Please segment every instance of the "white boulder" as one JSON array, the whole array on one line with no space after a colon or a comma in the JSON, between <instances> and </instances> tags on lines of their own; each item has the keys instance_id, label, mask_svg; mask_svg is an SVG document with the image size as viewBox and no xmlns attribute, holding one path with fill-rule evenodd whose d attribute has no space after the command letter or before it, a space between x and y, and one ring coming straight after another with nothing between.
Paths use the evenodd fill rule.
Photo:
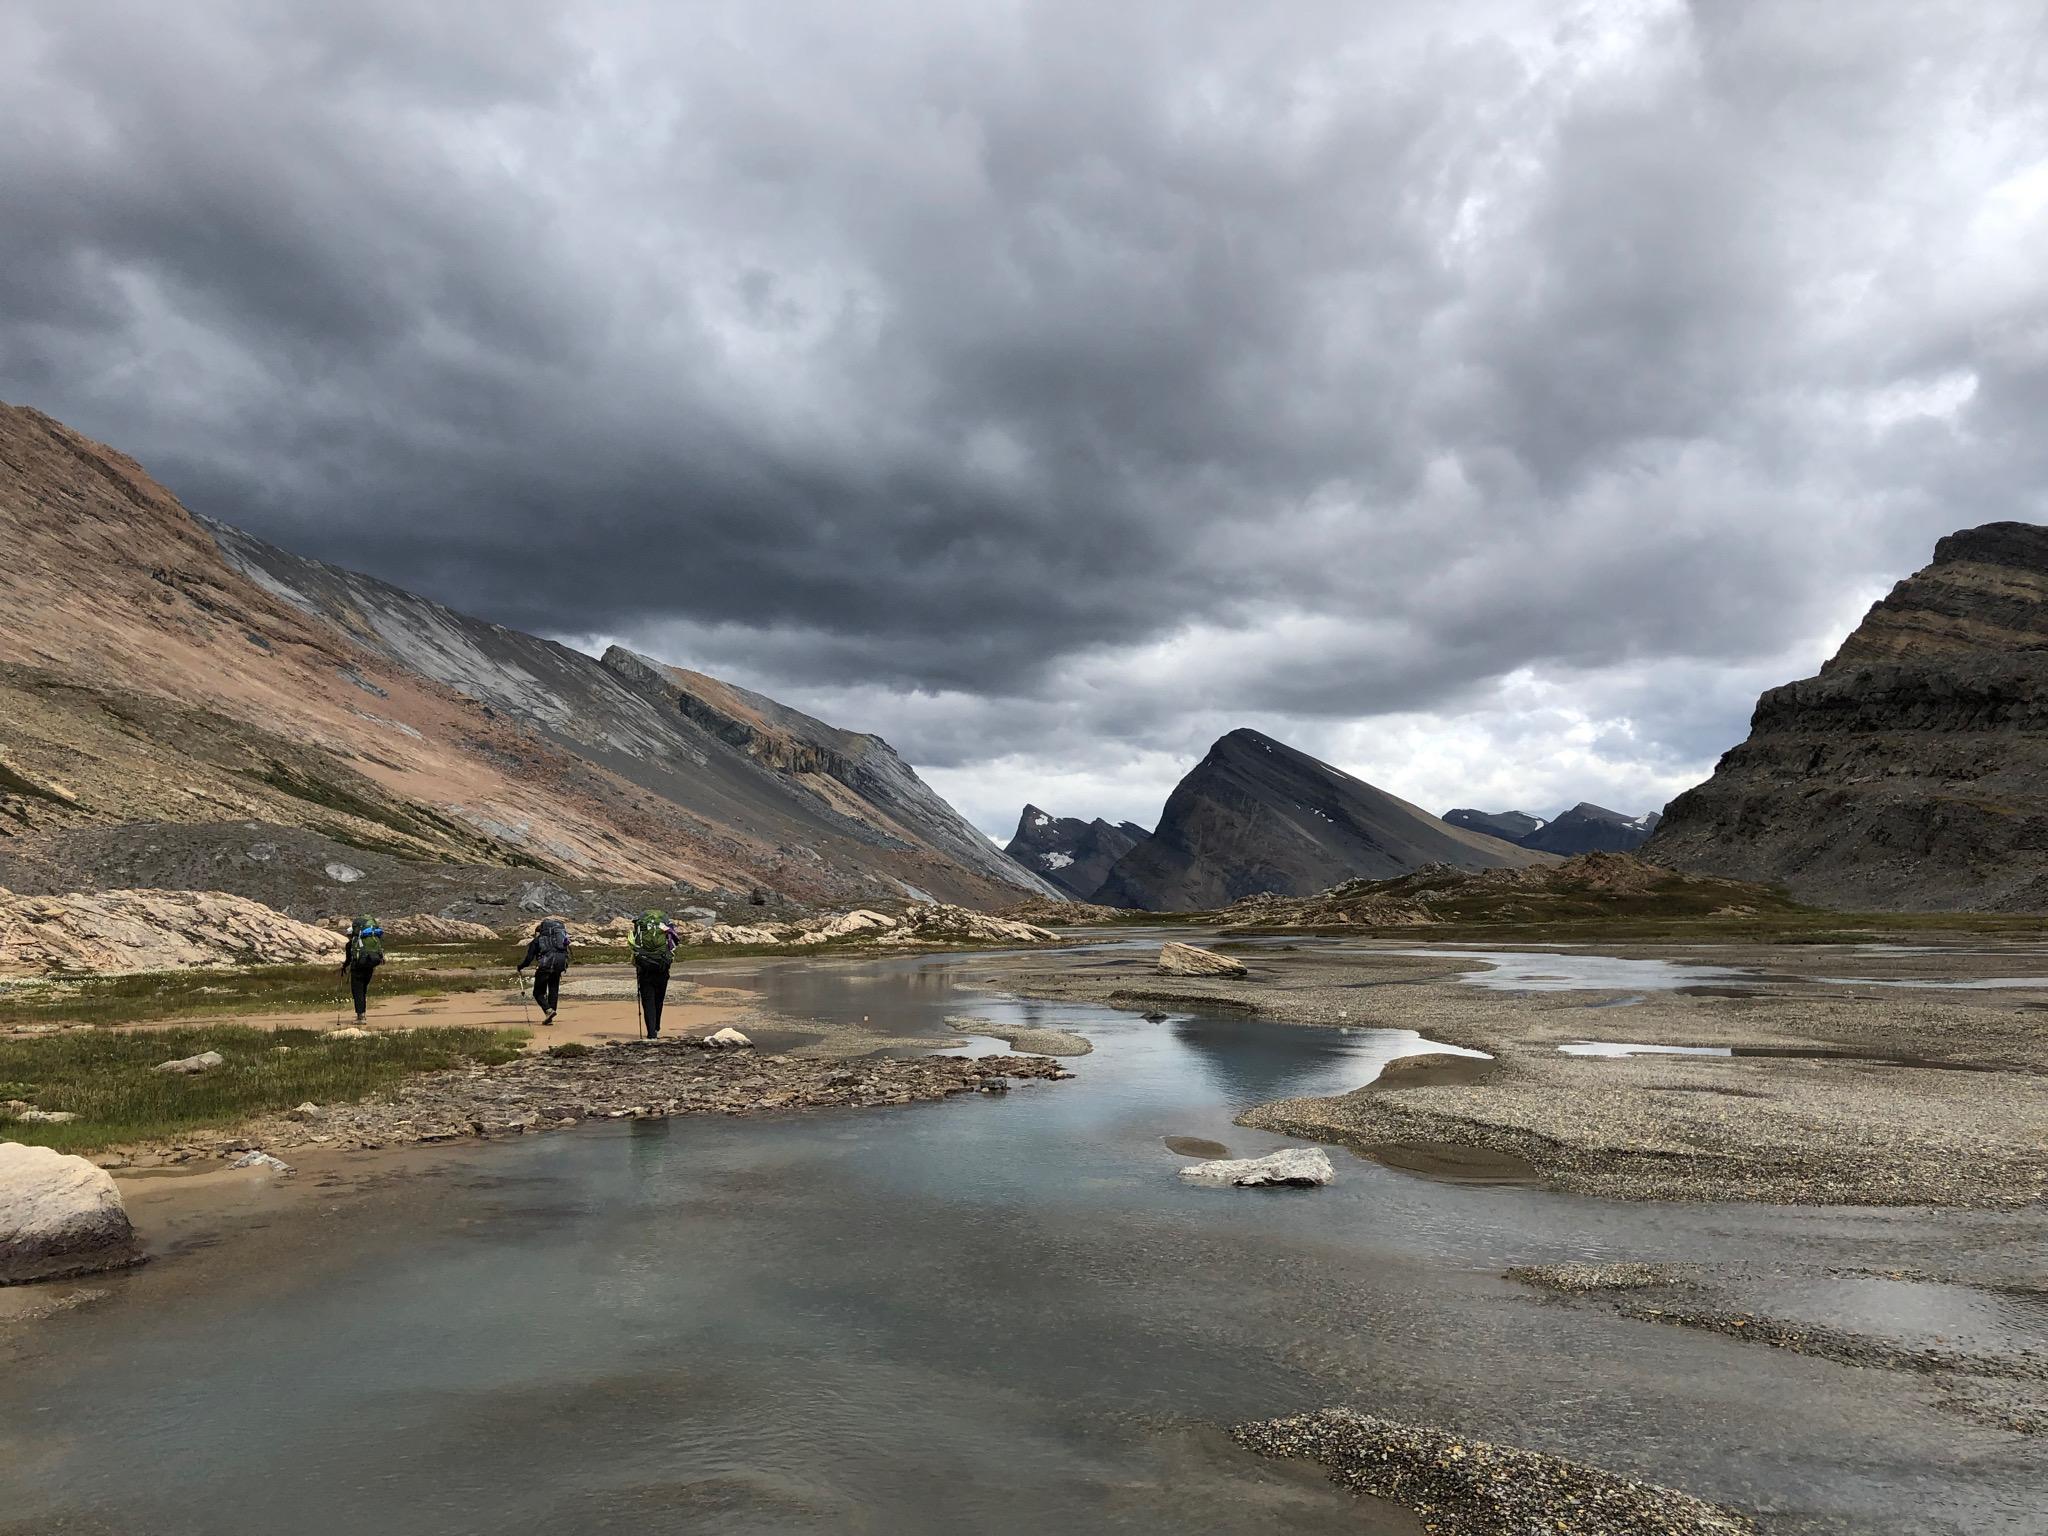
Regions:
<instances>
[{"instance_id":1,"label":"white boulder","mask_svg":"<svg viewBox=\"0 0 2048 1536\"><path fill-rule=\"evenodd\" d=\"M1279 1186L1308 1187L1330 1184L1334 1178L1334 1167L1322 1148L1289 1148L1255 1159L1214 1160L1188 1165L1179 1170L1180 1178L1189 1183L1220 1186L1257 1187Z\"/></svg>"},{"instance_id":2,"label":"white boulder","mask_svg":"<svg viewBox=\"0 0 2048 1536\"><path fill-rule=\"evenodd\" d=\"M1208 976L1228 978L1241 978L1248 975L1248 968L1240 961L1193 945L1170 941L1164 944L1158 958L1158 969L1164 973L1185 976Z\"/></svg>"},{"instance_id":3,"label":"white boulder","mask_svg":"<svg viewBox=\"0 0 2048 1536\"><path fill-rule=\"evenodd\" d=\"M112 1176L84 1158L11 1142L0 1142L0 1286L75 1276L138 1264L143 1257Z\"/></svg>"},{"instance_id":4,"label":"white boulder","mask_svg":"<svg viewBox=\"0 0 2048 1536\"><path fill-rule=\"evenodd\" d=\"M720 1049L752 1048L753 1043L748 1036L734 1028L727 1026L703 1037L700 1043L707 1049Z\"/></svg>"},{"instance_id":5,"label":"white boulder","mask_svg":"<svg viewBox=\"0 0 2048 1536\"><path fill-rule=\"evenodd\" d=\"M207 1051L190 1057L172 1060L158 1064L153 1070L158 1072L182 1075L192 1075L208 1072L223 1065L225 1058L217 1051Z\"/></svg>"},{"instance_id":6,"label":"white boulder","mask_svg":"<svg viewBox=\"0 0 2048 1536\"><path fill-rule=\"evenodd\" d=\"M230 1166L237 1169L262 1169L282 1175L289 1175L295 1172L294 1168L277 1157L259 1150L252 1150L233 1160Z\"/></svg>"}]
</instances>

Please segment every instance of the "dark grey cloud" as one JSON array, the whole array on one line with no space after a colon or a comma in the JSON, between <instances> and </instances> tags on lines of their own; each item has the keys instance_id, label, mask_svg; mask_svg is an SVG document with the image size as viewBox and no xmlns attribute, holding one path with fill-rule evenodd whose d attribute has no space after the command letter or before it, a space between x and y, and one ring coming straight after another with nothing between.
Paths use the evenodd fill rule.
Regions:
<instances>
[{"instance_id":1,"label":"dark grey cloud","mask_svg":"<svg viewBox=\"0 0 2048 1536\"><path fill-rule=\"evenodd\" d=\"M1865 601L1955 525L2047 515L2048 45L2037 0L1969 4L1487 0L1458 4L830 6L602 5L574 0L142 7L99 0L0 0L0 397L34 403L139 456L194 505L297 549L359 566L500 620L562 636L619 637L877 727L987 806L1062 775L1136 815L1215 730L1254 720L1425 798L1576 796L1565 776L1647 803L1680 786L1738 732L1755 686L1816 663Z\"/></svg>"}]
</instances>

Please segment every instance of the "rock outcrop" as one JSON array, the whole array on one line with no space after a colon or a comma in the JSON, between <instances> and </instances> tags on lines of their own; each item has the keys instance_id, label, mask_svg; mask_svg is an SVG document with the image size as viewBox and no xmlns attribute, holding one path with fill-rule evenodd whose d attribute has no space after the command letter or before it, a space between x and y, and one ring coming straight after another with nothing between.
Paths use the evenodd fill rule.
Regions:
<instances>
[{"instance_id":1,"label":"rock outcrop","mask_svg":"<svg viewBox=\"0 0 2048 1536\"><path fill-rule=\"evenodd\" d=\"M909 908L900 918L865 909L780 924L718 925L705 929L684 931L684 939L717 945L765 945L801 947L846 941L980 943L999 945L1028 945L1055 942L1059 936L1045 928L1014 919L993 916L946 904L924 903Z\"/></svg>"},{"instance_id":2,"label":"rock outcrop","mask_svg":"<svg viewBox=\"0 0 2048 1536\"><path fill-rule=\"evenodd\" d=\"M1171 794L1154 835L1120 859L1093 899L1101 904L1157 911L1209 909L1264 892L1305 896L1348 879L1390 877L1433 862L1464 868L1527 867L1549 857L1487 835L1453 827L1415 806L1253 730L1237 730L1220 739Z\"/></svg>"},{"instance_id":3,"label":"rock outcrop","mask_svg":"<svg viewBox=\"0 0 2048 1536\"><path fill-rule=\"evenodd\" d=\"M111 1175L83 1158L45 1148L0 1141L0 1286L71 1277L137 1264L143 1256Z\"/></svg>"},{"instance_id":4,"label":"rock outcrop","mask_svg":"<svg viewBox=\"0 0 2048 1536\"><path fill-rule=\"evenodd\" d=\"M485 924L424 914L410 914L382 921L389 943L422 943L427 944L492 942L499 938L497 931Z\"/></svg>"},{"instance_id":5,"label":"rock outcrop","mask_svg":"<svg viewBox=\"0 0 2048 1536\"><path fill-rule=\"evenodd\" d=\"M1151 834L1132 823L1112 824L1100 818L1092 821L1055 817L1033 805L1026 805L1019 819L1017 830L1003 851L1007 856L1080 901L1090 901L1118 860L1149 838Z\"/></svg>"},{"instance_id":6,"label":"rock outcrop","mask_svg":"<svg viewBox=\"0 0 2048 1536\"><path fill-rule=\"evenodd\" d=\"M2040 910L2048 907L2048 527L1996 522L1942 538L1930 565L1900 583L1874 608L1817 676L1772 689L1759 699L1747 740L1724 755L1710 780L1675 799L1643 855L1679 869L1785 885L1804 901L1854 909Z\"/></svg>"},{"instance_id":7,"label":"rock outcrop","mask_svg":"<svg viewBox=\"0 0 2048 1536\"><path fill-rule=\"evenodd\" d=\"M1196 1163L1180 1168L1179 1175L1183 1181L1195 1184L1237 1187L1316 1187L1330 1184L1334 1178L1334 1168L1327 1154L1320 1148L1289 1148L1255 1159L1216 1159Z\"/></svg>"},{"instance_id":8,"label":"rock outcrop","mask_svg":"<svg viewBox=\"0 0 2048 1536\"><path fill-rule=\"evenodd\" d=\"M48 897L21 896L0 889L0 977L141 972L251 964L338 964L346 942L340 934L289 918L255 902L222 893L126 890Z\"/></svg>"},{"instance_id":9,"label":"rock outcrop","mask_svg":"<svg viewBox=\"0 0 2048 1536\"><path fill-rule=\"evenodd\" d=\"M1247 965L1235 959L1194 945L1170 941L1163 945L1157 960L1157 967L1162 973L1185 976L1206 976L1241 978L1248 975Z\"/></svg>"}]
</instances>

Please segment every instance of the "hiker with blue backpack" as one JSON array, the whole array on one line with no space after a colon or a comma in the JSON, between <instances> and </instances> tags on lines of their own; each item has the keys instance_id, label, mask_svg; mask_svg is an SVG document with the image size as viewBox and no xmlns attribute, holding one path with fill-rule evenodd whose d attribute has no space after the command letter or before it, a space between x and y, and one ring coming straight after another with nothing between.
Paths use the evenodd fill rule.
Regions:
<instances>
[{"instance_id":1,"label":"hiker with blue backpack","mask_svg":"<svg viewBox=\"0 0 2048 1536\"><path fill-rule=\"evenodd\" d=\"M633 920L631 946L646 1039L658 1039L673 955L680 941L678 931L664 912L648 908Z\"/></svg>"},{"instance_id":2,"label":"hiker with blue backpack","mask_svg":"<svg viewBox=\"0 0 2048 1536\"><path fill-rule=\"evenodd\" d=\"M368 989L375 970L384 961L383 931L373 918L363 915L355 918L351 923L341 969L347 973L355 1010L355 1022L359 1026L365 1022Z\"/></svg>"},{"instance_id":3,"label":"hiker with blue backpack","mask_svg":"<svg viewBox=\"0 0 2048 1536\"><path fill-rule=\"evenodd\" d=\"M539 924L517 971L522 976L529 966L534 968L533 999L543 1010L542 1024L553 1025L558 1008L562 977L570 963L570 939L561 920L548 917Z\"/></svg>"}]
</instances>

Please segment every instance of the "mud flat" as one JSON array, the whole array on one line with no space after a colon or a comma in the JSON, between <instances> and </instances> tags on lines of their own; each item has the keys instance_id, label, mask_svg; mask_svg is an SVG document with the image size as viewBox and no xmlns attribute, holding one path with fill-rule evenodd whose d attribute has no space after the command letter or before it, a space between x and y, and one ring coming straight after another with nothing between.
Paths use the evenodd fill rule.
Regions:
<instances>
[{"instance_id":1,"label":"mud flat","mask_svg":"<svg viewBox=\"0 0 2048 1536\"><path fill-rule=\"evenodd\" d=\"M1554 1188L1618 1199L2014 1207L2048 1198L2048 1037L2039 1007L2048 994L2048 957L2012 944L1908 951L1836 946L1726 948L1615 946L1628 986L1573 985L1573 973L1602 974L1581 951L1524 954L1522 969L1541 990L1516 991L1475 984L1492 967L1474 955L1352 944L1239 951L1253 968L1247 980L1182 982L1149 976L1147 955L1018 956L1004 961L1003 984L1029 995L1213 1012L1219 1003L1270 1021L1328 1028L1402 1027L1492 1058L1414 1057L1351 1094L1263 1103L1239 1117L1244 1126L1340 1143L1400 1167L1455 1176L1460 1153L1477 1175L1532 1172ZM1700 989L1692 967L1742 984ZM1590 1040L1616 1043L1606 1055L1567 1055Z\"/></svg>"}]
</instances>

